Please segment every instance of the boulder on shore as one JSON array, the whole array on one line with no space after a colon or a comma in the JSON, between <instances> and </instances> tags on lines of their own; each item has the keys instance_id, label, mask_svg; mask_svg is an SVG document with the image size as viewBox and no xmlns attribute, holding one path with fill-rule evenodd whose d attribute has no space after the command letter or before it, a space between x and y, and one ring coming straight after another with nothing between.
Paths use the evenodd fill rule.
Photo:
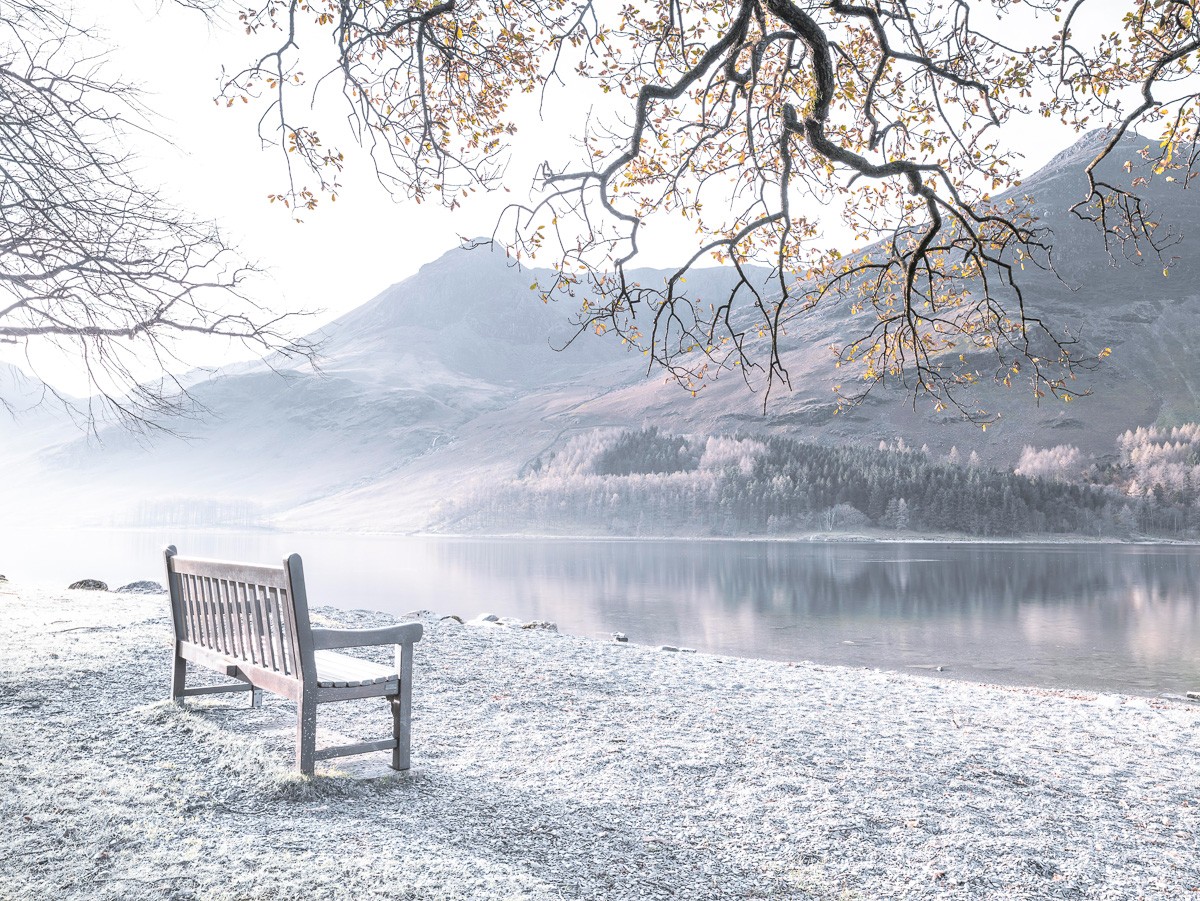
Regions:
<instances>
[{"instance_id":1,"label":"boulder on shore","mask_svg":"<svg viewBox=\"0 0 1200 901\"><path fill-rule=\"evenodd\" d=\"M90 590L107 591L108 587L106 583L100 580L92 579L84 579L74 582L68 586L68 590L76 589L85 590Z\"/></svg>"},{"instance_id":2,"label":"boulder on shore","mask_svg":"<svg viewBox=\"0 0 1200 901\"><path fill-rule=\"evenodd\" d=\"M163 593L167 590L160 583L148 580L140 580L124 585L114 590L118 593L153 594Z\"/></svg>"}]
</instances>

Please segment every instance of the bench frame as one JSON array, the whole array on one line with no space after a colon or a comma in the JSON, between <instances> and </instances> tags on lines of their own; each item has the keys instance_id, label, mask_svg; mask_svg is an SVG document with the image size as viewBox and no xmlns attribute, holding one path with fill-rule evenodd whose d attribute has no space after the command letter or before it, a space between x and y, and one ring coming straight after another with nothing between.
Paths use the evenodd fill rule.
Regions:
<instances>
[{"instance_id":1,"label":"bench frame","mask_svg":"<svg viewBox=\"0 0 1200 901\"><path fill-rule=\"evenodd\" d=\"M177 556L174 545L164 550L175 635L170 691L170 698L181 705L185 697L249 690L252 706L260 705L262 689L297 702L296 765L301 773L313 775L316 760L391 749L393 769L406 770L410 767L411 686L414 643L422 638L423 627L417 622L372 629L313 629L310 624L301 558L296 553L285 558L281 568ZM379 696L388 701L392 715L392 738L320 749L316 749L316 708L319 703ZM339 654L333 654L331 649L385 645L396 645L395 672ZM189 688L185 685L188 661L239 681L231 684ZM317 654L325 651L324 662L352 670L352 678L320 680Z\"/></svg>"}]
</instances>

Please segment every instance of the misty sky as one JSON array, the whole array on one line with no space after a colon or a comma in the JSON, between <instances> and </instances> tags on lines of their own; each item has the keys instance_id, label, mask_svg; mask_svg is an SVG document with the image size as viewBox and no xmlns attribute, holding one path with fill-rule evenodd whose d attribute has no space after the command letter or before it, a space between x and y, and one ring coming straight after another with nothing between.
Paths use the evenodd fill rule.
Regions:
<instances>
[{"instance_id":1,"label":"misty sky","mask_svg":"<svg viewBox=\"0 0 1200 901\"><path fill-rule=\"evenodd\" d=\"M278 309L323 311L302 330L352 309L456 245L459 236L490 234L505 202L527 200L533 168L548 154L560 161L573 157L569 131L559 120L585 110L594 98L560 93L541 122L532 104L508 170L510 194L472 197L454 214L433 203L394 202L374 179L366 155L332 130L345 118L335 90L326 91L325 144L336 144L349 158L339 198L296 225L286 211L267 203L267 195L284 189L284 171L278 149L262 147L255 128L261 109L237 104L232 110L215 104L222 63L234 71L266 46L245 37L234 22L209 24L199 13L178 8L171 0L137 0L115 3L104 0L80 0L76 21L96 24L90 30L97 40L111 46L110 73L143 86L152 128L171 142L147 134L135 149L149 184L161 185L165 194L200 217L217 221L246 256L261 265L270 276L252 289L255 297ZM1029 172L1074 140L1071 132L1035 118L1008 129L1007 138L1025 154ZM668 266L691 249L675 239L670 228L657 223L643 232L643 264ZM219 363L227 349L210 344L197 350L205 363ZM829 238L837 242L841 227L831 222Z\"/></svg>"}]
</instances>

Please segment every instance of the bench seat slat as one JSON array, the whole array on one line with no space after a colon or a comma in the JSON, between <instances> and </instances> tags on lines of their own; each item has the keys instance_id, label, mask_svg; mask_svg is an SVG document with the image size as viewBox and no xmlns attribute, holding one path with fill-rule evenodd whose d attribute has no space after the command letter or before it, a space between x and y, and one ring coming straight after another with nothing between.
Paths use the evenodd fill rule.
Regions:
<instances>
[{"instance_id":1,"label":"bench seat slat","mask_svg":"<svg viewBox=\"0 0 1200 901\"><path fill-rule=\"evenodd\" d=\"M395 669L331 651L321 650L313 653L317 668L317 684L321 687L356 687L384 683L397 680L397 674Z\"/></svg>"}]
</instances>

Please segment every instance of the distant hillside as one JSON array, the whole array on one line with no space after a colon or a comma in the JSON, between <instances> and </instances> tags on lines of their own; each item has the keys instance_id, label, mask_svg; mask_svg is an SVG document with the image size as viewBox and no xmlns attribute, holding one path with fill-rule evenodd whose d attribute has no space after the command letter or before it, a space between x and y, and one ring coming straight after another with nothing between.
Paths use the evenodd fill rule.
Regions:
<instances>
[{"instance_id":1,"label":"distant hillside","mask_svg":"<svg viewBox=\"0 0 1200 901\"><path fill-rule=\"evenodd\" d=\"M1196 364L1200 335L1200 207L1192 190L1158 179L1142 190L1151 207L1179 241L1171 250L1170 275L1163 278L1161 262L1151 258L1110 260L1098 229L1067 212L1083 195L1085 184L1081 174L1098 138L1092 133L1025 181L1020 191L1034 197L1044 225L1053 231L1057 272L1049 273L1030 267L1025 274L1029 308L1060 334L1077 338L1078 356L1094 358L1107 346L1113 351L1097 371L1081 373L1077 386L1092 393L1067 404L1049 397L1035 405L1030 386L1016 379L1010 389L985 378L974 390L973 401L1002 418L985 433L950 411L939 413L901 388L881 389L844 416L834 416L833 387L854 375L833 368L830 347L845 344L864 329L844 307L827 306L803 315L789 325L783 356L794 390L776 393L766 417L758 415L736 375L705 388L694 403L684 403L667 387L650 381L598 399L584 408L598 419L611 420L622 410L645 410L646 419L674 432L712 434L751 430L838 444L903 439L914 445L928 444L940 454L955 445L977 450L986 462L1012 467L1022 445L1075 444L1086 454L1113 455L1115 435L1130 427L1200 421L1200 365ZM1104 175L1128 184L1141 173L1139 153L1145 139L1129 136L1119 148ZM974 361L985 375L995 363L981 356ZM1124 160L1131 160L1131 172L1123 171Z\"/></svg>"},{"instance_id":2,"label":"distant hillside","mask_svg":"<svg viewBox=\"0 0 1200 901\"><path fill-rule=\"evenodd\" d=\"M1186 462L1200 446L1200 429L1158 438L1157 456L1165 458L1182 437L1196 443L1173 455L1179 460L1159 464L1160 477L1144 476L1146 491L1119 482L1118 472L1089 470L1093 483L1061 481L1058 472L1028 475L933 459L927 453L898 446L832 448L780 437L716 436L701 438L665 434L651 429L595 431L575 438L558 451L536 459L521 476L444 506L436 526L450 532L557 534L794 537L826 532L894 537L928 534L1004 538L1058 535L1126 538L1145 535L1192 539L1200 534L1200 465ZM1143 435L1128 441L1150 447Z\"/></svg>"},{"instance_id":3,"label":"distant hillside","mask_svg":"<svg viewBox=\"0 0 1200 901\"><path fill-rule=\"evenodd\" d=\"M833 369L829 346L842 343L860 328L843 306L820 307L790 325L784 355L794 390L776 393L767 411L733 372L692 397L658 372L646 372L644 358L616 342L585 334L569 346L572 309L540 301L529 285L553 277L548 270L520 269L489 249L452 251L318 332L324 354L320 372L292 366L277 374L266 363L237 365L194 384L195 399L209 412L197 420L162 423L189 437L145 440L108 430L99 446L78 435L31 443L6 440L0 458L24 446L23 508L54 518L125 524L214 510L236 509L257 522L295 528L413 530L444 522L453 505L515 479L577 437L596 429L637 429L653 424L666 433L693 436L746 434L865 449L900 439L942 460L952 448L1003 470L1017 467L1024 447L1072 446L1087 460L1117 457L1116 437L1127 429L1200 420L1200 292L1196 259L1200 250L1200 209L1189 192L1154 181L1146 196L1181 237L1168 279L1159 265L1111 264L1093 227L1065 213L1083 191L1079 170L1095 137L1086 137L1027 180L1022 190L1033 195L1055 237L1058 277L1030 272L1030 304L1055 327L1078 336L1081 347L1114 351L1098 372L1083 377L1093 394L1067 405L1051 399L1035 406L1025 389L980 385L979 402L1002 416L986 433L895 390L881 390L860 407L836 416L832 386L846 375ZM728 284L730 273L713 269L688 280L690 291L712 297ZM1136 161L1141 139L1130 139L1119 153L1113 177L1133 178L1119 166L1124 156Z\"/></svg>"}]
</instances>

